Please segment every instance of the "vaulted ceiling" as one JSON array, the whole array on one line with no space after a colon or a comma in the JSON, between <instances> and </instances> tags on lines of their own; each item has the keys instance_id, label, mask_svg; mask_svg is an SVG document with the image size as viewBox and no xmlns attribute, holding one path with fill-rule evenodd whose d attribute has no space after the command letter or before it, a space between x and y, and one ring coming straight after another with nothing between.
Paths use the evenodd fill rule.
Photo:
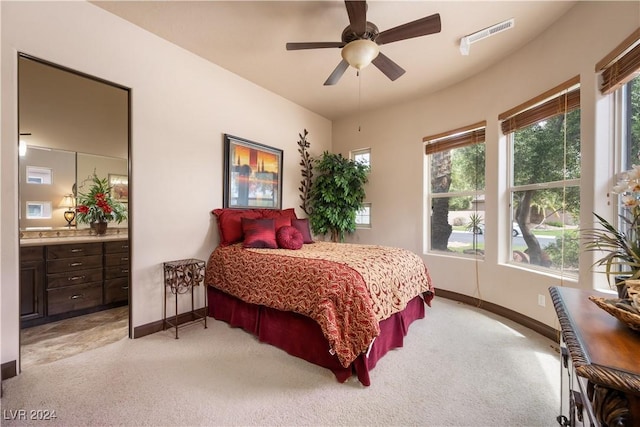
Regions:
<instances>
[{"instance_id":1,"label":"vaulted ceiling","mask_svg":"<svg viewBox=\"0 0 640 427\"><path fill-rule=\"evenodd\" d=\"M407 71L393 82L372 65L362 70L359 78L355 69L350 67L335 86L323 86L324 82L341 60L340 48L288 51L284 48L287 42L341 41L342 30L350 23L344 2L340 1L99 1L93 3L260 86L332 120L361 111L399 103L438 91L465 79L497 63L535 38L574 5L575 1L368 1L367 19L382 31L437 13L441 16L442 29L439 33L382 45L379 50ZM469 56L463 56L458 48L462 37L511 18L516 20L513 28L471 45Z\"/></svg>"}]
</instances>

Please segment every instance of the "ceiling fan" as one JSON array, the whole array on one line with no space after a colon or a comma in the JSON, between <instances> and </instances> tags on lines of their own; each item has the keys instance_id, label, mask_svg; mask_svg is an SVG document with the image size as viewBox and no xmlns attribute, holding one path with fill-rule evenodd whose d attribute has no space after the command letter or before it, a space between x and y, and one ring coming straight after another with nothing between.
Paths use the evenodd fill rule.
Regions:
<instances>
[{"instance_id":1,"label":"ceiling fan","mask_svg":"<svg viewBox=\"0 0 640 427\"><path fill-rule=\"evenodd\" d=\"M342 60L324 83L324 85L335 85L350 65L359 70L372 63L390 79L394 81L405 73L405 70L389 58L379 51L379 45L441 32L440 14L436 14L420 19L380 32L376 25L366 20L367 1L345 1L348 16L350 24L343 30L340 42L291 42L286 44L286 50L296 50L326 48L341 48Z\"/></svg>"}]
</instances>

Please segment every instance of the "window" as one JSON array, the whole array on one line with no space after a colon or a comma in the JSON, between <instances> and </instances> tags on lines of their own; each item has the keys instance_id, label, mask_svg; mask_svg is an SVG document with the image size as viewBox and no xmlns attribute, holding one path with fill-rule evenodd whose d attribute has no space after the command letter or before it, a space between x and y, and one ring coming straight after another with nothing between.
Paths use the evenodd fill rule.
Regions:
<instances>
[{"instance_id":1,"label":"window","mask_svg":"<svg viewBox=\"0 0 640 427\"><path fill-rule=\"evenodd\" d=\"M52 216L52 209L51 202L32 201L28 201L26 204L26 211L27 219L50 219Z\"/></svg>"},{"instance_id":2,"label":"window","mask_svg":"<svg viewBox=\"0 0 640 427\"><path fill-rule=\"evenodd\" d=\"M49 168L30 166L26 166L26 182L30 184L52 184L52 170L53 169Z\"/></svg>"},{"instance_id":3,"label":"window","mask_svg":"<svg viewBox=\"0 0 640 427\"><path fill-rule=\"evenodd\" d=\"M635 165L640 165L640 28L633 33L596 65L596 72L602 72L600 89L602 94L611 96L613 108L613 133L617 152L621 153L617 161L617 172L629 170ZM627 218L631 211L622 207L623 203L618 203L618 215L613 218L612 222L618 229L628 233L629 226L622 218Z\"/></svg>"},{"instance_id":4,"label":"window","mask_svg":"<svg viewBox=\"0 0 640 427\"><path fill-rule=\"evenodd\" d=\"M357 228L371 228L371 203L365 202L360 210L356 214L356 218L355 220Z\"/></svg>"},{"instance_id":5,"label":"window","mask_svg":"<svg viewBox=\"0 0 640 427\"><path fill-rule=\"evenodd\" d=\"M426 165L429 179L427 203L430 208L429 227L425 227L429 232L428 247L430 251L445 252L452 255L468 255L484 257L484 236L485 146L485 132L486 122L481 122L467 127L423 138L426 143L425 150L427 156Z\"/></svg>"},{"instance_id":6,"label":"window","mask_svg":"<svg viewBox=\"0 0 640 427\"><path fill-rule=\"evenodd\" d=\"M625 156L624 163L626 165L625 170L630 170L633 164L640 165L640 76L628 82L622 89L619 94L622 98L621 109L615 112L621 116L623 124L622 142L624 147L623 152Z\"/></svg>"},{"instance_id":7,"label":"window","mask_svg":"<svg viewBox=\"0 0 640 427\"><path fill-rule=\"evenodd\" d=\"M576 77L510 111L500 115L503 133L507 136L510 154L510 181L509 186L511 205L510 211L512 227L518 226L520 233L511 232L511 261L534 269L545 268L577 275L579 250L578 221L580 206L579 190L580 174L580 102L579 79Z\"/></svg>"},{"instance_id":8,"label":"window","mask_svg":"<svg viewBox=\"0 0 640 427\"><path fill-rule=\"evenodd\" d=\"M371 203L365 202L360 210L356 214L356 218L355 220L357 228L371 228ZM350 158L356 163L358 163L371 167L371 148L364 148L350 151Z\"/></svg>"},{"instance_id":9,"label":"window","mask_svg":"<svg viewBox=\"0 0 640 427\"><path fill-rule=\"evenodd\" d=\"M596 65L596 72L602 72L600 88L602 94L613 94L615 128L620 130L616 134L618 146L622 148L621 170L629 170L635 164L640 164L640 28L634 32Z\"/></svg>"},{"instance_id":10,"label":"window","mask_svg":"<svg viewBox=\"0 0 640 427\"><path fill-rule=\"evenodd\" d=\"M351 158L354 162L363 164L367 166L371 167L371 152L370 148L365 148L367 149L363 149L355 150L351 151Z\"/></svg>"}]
</instances>

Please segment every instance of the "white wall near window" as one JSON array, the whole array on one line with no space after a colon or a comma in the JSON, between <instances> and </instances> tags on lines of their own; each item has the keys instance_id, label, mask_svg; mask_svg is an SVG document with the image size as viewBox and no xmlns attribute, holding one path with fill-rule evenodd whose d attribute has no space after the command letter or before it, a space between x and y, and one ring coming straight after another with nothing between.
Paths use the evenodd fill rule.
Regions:
<instances>
[{"instance_id":1,"label":"white wall near window","mask_svg":"<svg viewBox=\"0 0 640 427\"><path fill-rule=\"evenodd\" d=\"M589 213L580 216L581 225L587 227L592 219L592 210L600 211L608 206L606 196L612 171L609 165L611 156L606 123L599 123L603 98L598 92L595 65L637 28L640 14L640 2L579 2L537 38L502 60L465 81L415 101L338 120L333 123L333 151L344 152L358 148L364 140L376 153L377 162L368 187L367 197L376 203L376 226L368 232L355 232L362 243L389 244L403 247L422 254L422 218L427 208L422 197L426 183L423 174L423 153L422 138L483 120L487 120L486 147L486 229L497 230L509 222L509 201L507 196L507 142L499 127L497 115L579 74L583 90L581 94L582 185L581 190L582 210ZM539 272L527 271L505 263L508 254L499 248L507 247L511 233L491 231L484 237L487 245L484 261L447 257L431 254L423 256L436 287L475 297L480 293L483 299L513 310L551 326L558 322L547 289L560 284L590 289L599 278L590 272L589 256L580 256L581 269L578 281ZM539 294L547 300L544 307L538 305ZM363 92L370 82L363 74Z\"/></svg>"}]
</instances>

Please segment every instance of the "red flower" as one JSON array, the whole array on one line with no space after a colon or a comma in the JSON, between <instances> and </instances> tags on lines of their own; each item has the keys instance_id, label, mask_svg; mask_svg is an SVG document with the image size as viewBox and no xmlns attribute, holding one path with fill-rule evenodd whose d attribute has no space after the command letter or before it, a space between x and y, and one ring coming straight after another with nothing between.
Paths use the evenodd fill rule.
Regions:
<instances>
[{"instance_id":1,"label":"red flower","mask_svg":"<svg viewBox=\"0 0 640 427\"><path fill-rule=\"evenodd\" d=\"M96 205L106 214L107 214L111 213L112 209L112 208L106 200L102 199L98 199L96 202Z\"/></svg>"},{"instance_id":2,"label":"red flower","mask_svg":"<svg viewBox=\"0 0 640 427\"><path fill-rule=\"evenodd\" d=\"M84 214L88 213L89 209L89 207L84 205L79 205L81 206L77 206L77 212L80 213Z\"/></svg>"}]
</instances>

